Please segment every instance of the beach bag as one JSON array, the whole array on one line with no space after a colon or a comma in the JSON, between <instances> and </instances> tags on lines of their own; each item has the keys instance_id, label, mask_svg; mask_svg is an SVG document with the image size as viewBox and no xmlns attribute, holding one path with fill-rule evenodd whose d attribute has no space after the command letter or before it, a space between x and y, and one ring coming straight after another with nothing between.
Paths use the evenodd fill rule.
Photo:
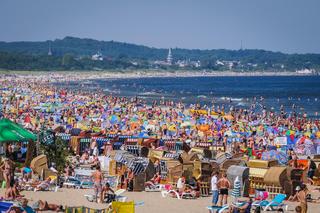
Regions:
<instances>
[{"instance_id":1,"label":"beach bag","mask_svg":"<svg viewBox=\"0 0 320 213\"><path fill-rule=\"evenodd\" d=\"M135 211L135 205L133 201L129 202L112 202L112 213L134 213Z\"/></svg>"}]
</instances>

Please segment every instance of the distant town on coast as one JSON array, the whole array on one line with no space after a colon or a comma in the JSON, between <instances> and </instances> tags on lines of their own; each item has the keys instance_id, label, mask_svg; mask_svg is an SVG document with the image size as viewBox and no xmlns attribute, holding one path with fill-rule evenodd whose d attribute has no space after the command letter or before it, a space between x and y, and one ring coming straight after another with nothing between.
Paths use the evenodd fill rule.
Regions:
<instances>
[{"instance_id":1,"label":"distant town on coast","mask_svg":"<svg viewBox=\"0 0 320 213\"><path fill-rule=\"evenodd\" d=\"M320 54L289 54L256 49L246 49L242 47L242 42L238 50L217 49L209 50L192 49L170 48L155 48L146 46L113 41L100 41L92 39L84 39L73 37L66 37L62 39L56 39L52 41L30 42L0 42L0 70L37 71L96 71L117 70L128 71L132 70L157 71L200 71L209 73L214 72L252 73L259 72L285 73L301 75L318 75L320 71Z\"/></svg>"}]
</instances>

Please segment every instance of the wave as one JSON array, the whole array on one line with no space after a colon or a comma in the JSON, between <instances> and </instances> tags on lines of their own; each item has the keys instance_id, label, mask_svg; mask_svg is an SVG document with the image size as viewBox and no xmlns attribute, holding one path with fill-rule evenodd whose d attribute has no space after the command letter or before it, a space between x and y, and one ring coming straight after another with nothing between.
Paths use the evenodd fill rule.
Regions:
<instances>
[{"instance_id":1,"label":"wave","mask_svg":"<svg viewBox=\"0 0 320 213\"><path fill-rule=\"evenodd\" d=\"M233 101L238 102L243 100L243 98L234 98L226 96L227 97L224 96L219 98L220 100L224 100L229 101L229 100Z\"/></svg>"},{"instance_id":2,"label":"wave","mask_svg":"<svg viewBox=\"0 0 320 213\"><path fill-rule=\"evenodd\" d=\"M151 95L155 96L159 96L162 94L155 92L142 92L144 93L139 93L139 95L146 96L153 96Z\"/></svg>"}]
</instances>

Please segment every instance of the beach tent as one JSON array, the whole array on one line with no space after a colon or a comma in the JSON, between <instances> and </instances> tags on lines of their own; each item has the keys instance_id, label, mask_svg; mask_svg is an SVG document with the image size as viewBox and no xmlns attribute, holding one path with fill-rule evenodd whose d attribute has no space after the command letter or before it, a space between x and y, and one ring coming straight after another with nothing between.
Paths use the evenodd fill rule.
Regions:
<instances>
[{"instance_id":1,"label":"beach tent","mask_svg":"<svg viewBox=\"0 0 320 213\"><path fill-rule=\"evenodd\" d=\"M21 142L30 141L30 140L34 141L37 139L36 135L35 135L29 131L23 128L19 125L13 122L8 119L1 119L0 122L0 142L4 143L5 142Z\"/></svg>"}]
</instances>

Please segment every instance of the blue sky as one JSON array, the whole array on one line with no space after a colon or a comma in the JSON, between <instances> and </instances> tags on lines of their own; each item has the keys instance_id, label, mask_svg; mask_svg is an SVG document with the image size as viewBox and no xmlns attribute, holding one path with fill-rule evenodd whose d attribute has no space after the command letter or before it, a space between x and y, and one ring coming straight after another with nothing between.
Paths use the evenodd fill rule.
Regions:
<instances>
[{"instance_id":1,"label":"blue sky","mask_svg":"<svg viewBox=\"0 0 320 213\"><path fill-rule=\"evenodd\" d=\"M292 53L320 53L320 0L157 0L28 0L0 0L0 41L40 41L71 36L104 40L113 40L165 48L172 47L210 49L224 48L229 49L239 49L242 41L245 49L262 49Z\"/></svg>"}]
</instances>

